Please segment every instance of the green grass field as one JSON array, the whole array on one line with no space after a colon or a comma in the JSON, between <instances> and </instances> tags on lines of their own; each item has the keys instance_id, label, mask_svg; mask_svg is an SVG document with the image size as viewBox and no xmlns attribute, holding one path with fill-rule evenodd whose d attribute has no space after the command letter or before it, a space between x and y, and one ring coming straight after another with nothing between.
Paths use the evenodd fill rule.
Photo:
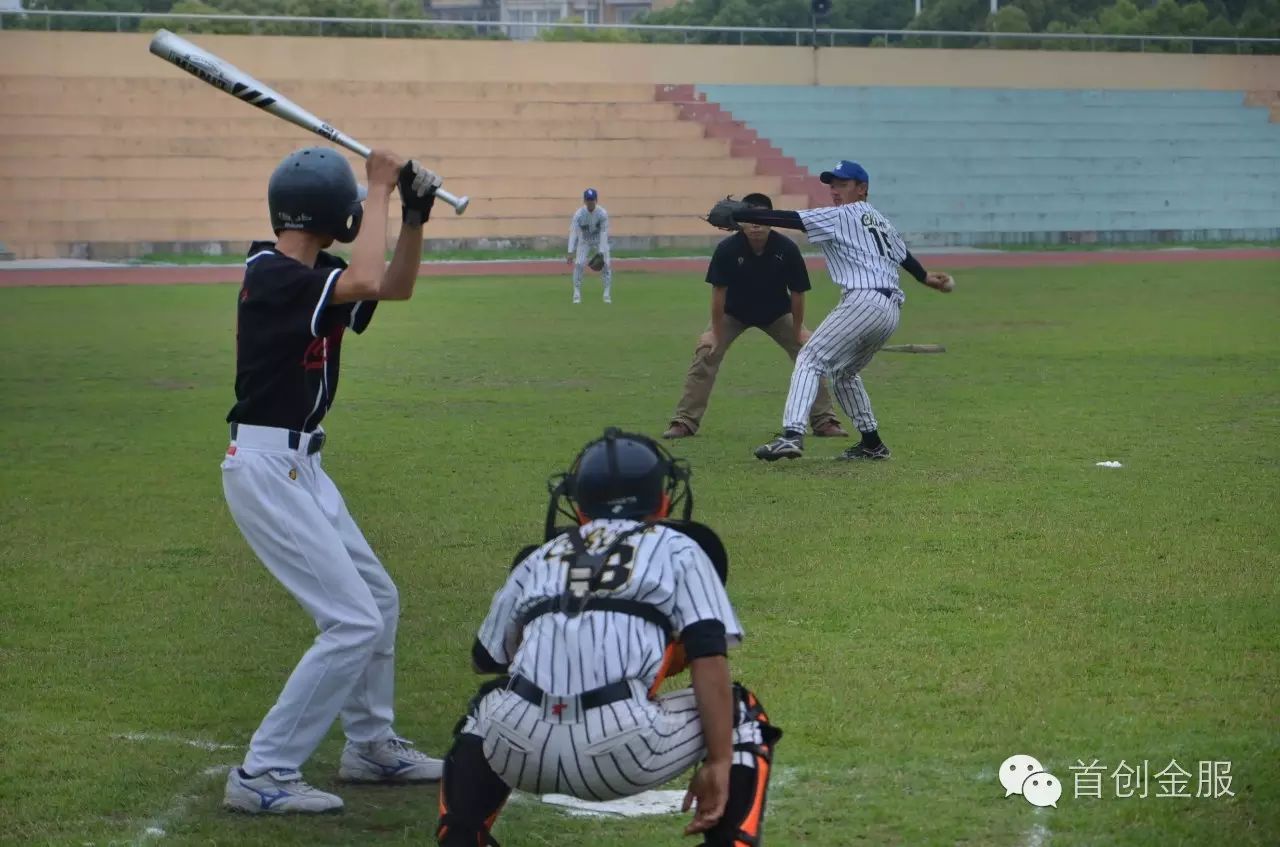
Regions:
<instances>
[{"instance_id":1,"label":"green grass field","mask_svg":"<svg viewBox=\"0 0 1280 847\"><path fill-rule=\"evenodd\" d=\"M1192 250L1270 248L1280 247L1280 242L1256 241L1204 241L1183 243L1163 242L1064 244L1036 243L1008 245L977 245L983 249L1017 252L1082 252L1177 249ZM502 249L469 248L433 250L423 254L424 261L507 260L530 259L561 259L566 255L563 248L542 249L514 247ZM241 253L222 255L207 255L196 253L149 253L136 260L135 264L241 264L245 258ZM698 256L705 250L690 246L615 249L611 251L612 258L664 258ZM809 245L801 245L804 255L821 256L821 251ZM335 252L349 258L350 248L345 246ZM387 258L391 258L393 251L388 251Z\"/></svg>"},{"instance_id":2,"label":"green grass field","mask_svg":"<svg viewBox=\"0 0 1280 847\"><path fill-rule=\"evenodd\" d=\"M675 446L693 464L699 516L720 530L733 556L730 591L749 636L732 663L784 729L767 827L768 845L1266 845L1280 843L1280 530L1280 372L1278 263L1210 263L965 272L950 297L912 285L895 343L943 342L946 355L880 354L864 375L894 460L864 467L829 461L846 443L814 439L804 460L764 466L749 451L776 430L791 368L763 334L746 335L730 352L701 435ZM18 844L427 844L436 818L434 788L341 789L348 811L327 819L257 820L221 812L222 778L314 633L312 623L251 555L225 510L219 474L233 374L234 286L0 290L0 542L5 550L0 610L0 842ZM613 304L570 305L567 278L430 279L408 304L384 304L366 337L349 337L324 463L402 589L397 728L437 755L479 680L469 671L468 646L515 549L539 536L547 478L609 423L657 434L666 424L707 309L707 288L696 275L618 274ZM678 816L614 822L573 818L526 798L507 807L495 833L505 846L683 844ZM1067 786L1057 808L1038 809L1002 791L995 771L1013 753L1033 754ZM1230 761L1232 797L1164 798L1155 774L1173 759L1187 771L1195 795L1200 761ZM1118 799L1111 774L1122 763L1150 762L1149 797ZM306 769L316 784L333 788L341 738L336 728ZM1073 797L1072 766L1079 760L1105 765L1101 799ZM821 317L836 297L823 276L809 311Z\"/></svg>"},{"instance_id":3,"label":"green grass field","mask_svg":"<svg viewBox=\"0 0 1280 847\"><path fill-rule=\"evenodd\" d=\"M545 259L564 259L566 253L564 247L542 249L516 247L503 249L489 249L473 248L431 250L423 254L423 261L447 261ZM225 255L206 255L194 253L149 253L136 260L136 264L242 264L245 256L240 253ZM610 251L613 258L663 258L696 256L706 252L703 247L673 247L624 248ZM333 250L334 254L350 259L350 246L340 245L339 249ZM394 252L389 250L386 257L390 260ZM821 255L819 251L806 251L816 255Z\"/></svg>"}]
</instances>

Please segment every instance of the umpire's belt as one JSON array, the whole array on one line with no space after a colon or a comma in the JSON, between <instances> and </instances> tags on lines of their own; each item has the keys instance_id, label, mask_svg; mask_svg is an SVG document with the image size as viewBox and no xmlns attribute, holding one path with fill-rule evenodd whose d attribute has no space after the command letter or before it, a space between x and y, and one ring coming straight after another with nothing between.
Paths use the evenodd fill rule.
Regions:
<instances>
[{"instance_id":1,"label":"umpire's belt","mask_svg":"<svg viewBox=\"0 0 1280 847\"><path fill-rule=\"evenodd\" d=\"M288 429L235 423L231 423L230 430L231 440L244 447L271 450L284 450L301 451L309 455L317 453L323 448L326 438L324 431L319 428L309 433Z\"/></svg>"},{"instance_id":2,"label":"umpire's belt","mask_svg":"<svg viewBox=\"0 0 1280 847\"><path fill-rule=\"evenodd\" d=\"M616 682L575 695L557 695L549 694L529 680L519 675L512 675L508 689L530 703L557 717L570 718L569 711L581 712L631 698L634 692L631 684L627 681ZM563 704L560 710L555 709L558 702Z\"/></svg>"}]
</instances>

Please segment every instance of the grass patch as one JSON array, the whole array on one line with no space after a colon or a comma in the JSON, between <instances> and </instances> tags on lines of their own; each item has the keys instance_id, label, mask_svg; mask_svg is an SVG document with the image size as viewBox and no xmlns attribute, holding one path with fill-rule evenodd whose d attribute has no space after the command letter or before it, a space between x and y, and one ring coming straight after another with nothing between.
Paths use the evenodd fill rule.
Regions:
<instances>
[{"instance_id":1,"label":"grass patch","mask_svg":"<svg viewBox=\"0 0 1280 847\"><path fill-rule=\"evenodd\" d=\"M1280 241L1222 241L1106 243L1038 243L1016 244L981 244L976 246L983 249L1017 252L1070 252L1174 250L1255 249L1280 248Z\"/></svg>"},{"instance_id":2,"label":"grass patch","mask_svg":"<svg viewBox=\"0 0 1280 847\"><path fill-rule=\"evenodd\" d=\"M699 516L721 532L733 557L730 591L749 637L732 662L784 730L767 831L771 845L1023 845L1039 825L1052 845L1273 844L1280 840L1280 634L1276 505L1280 497L1279 264L1210 263L969 271L963 291L945 298L913 285L895 341L946 343L945 356L878 355L864 375L893 461L849 468L829 460L847 444L814 439L804 460L764 466L749 453L777 428L791 368L763 334L747 334L729 353L700 436L673 445L693 466ZM220 811L221 780L203 770L238 761L242 752L123 738L133 732L243 746L315 632L312 623L252 556L226 513L218 470L232 397L235 286L0 289L1 591L0 842L68 845L134 843L159 819L169 845L427 843L435 821L434 788L344 789L346 814L321 820L250 820ZM382 306L367 336L349 338L324 463L401 588L397 729L438 755L479 679L470 672L468 646L514 551L539 535L547 478L610 423L656 434L666 425L707 310L700 275L619 274L609 308L594 289L574 308L564 280L502 277L424 280L413 301ZM524 801L504 811L496 835L507 846L681 844L679 818L603 822L573 818ZM1055 810L1004 799L994 771L1013 752L1035 755L1069 787ZM1153 797L1118 800L1108 778L1103 800L1072 798L1072 764L1097 758L1108 767L1149 760ZM1234 798L1156 799L1154 774L1173 758L1195 776L1199 760L1231 761ZM306 769L319 786L333 787L342 736L336 728ZM834 287L821 283L810 297L815 320L834 304Z\"/></svg>"},{"instance_id":3,"label":"grass patch","mask_svg":"<svg viewBox=\"0 0 1280 847\"><path fill-rule=\"evenodd\" d=\"M538 259L562 259L567 255L563 249L534 249L512 248L508 249L466 249L434 250L423 253L423 261L471 261ZM138 264L236 264L244 262L244 255L211 256L200 254L174 253L151 253L134 260ZM711 248L687 247L653 247L633 249L619 249L611 251L613 258L661 258L697 256L709 256ZM337 249L336 253L349 259L349 251ZM389 250L386 258L391 259L393 253Z\"/></svg>"}]
</instances>

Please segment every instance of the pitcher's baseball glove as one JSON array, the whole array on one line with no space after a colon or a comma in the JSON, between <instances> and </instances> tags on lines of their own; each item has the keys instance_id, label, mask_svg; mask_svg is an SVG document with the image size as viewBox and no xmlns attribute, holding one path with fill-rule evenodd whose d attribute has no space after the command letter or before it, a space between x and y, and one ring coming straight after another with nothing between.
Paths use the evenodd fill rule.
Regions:
<instances>
[{"instance_id":1,"label":"pitcher's baseball glove","mask_svg":"<svg viewBox=\"0 0 1280 847\"><path fill-rule=\"evenodd\" d=\"M748 209L747 204L740 200L735 199L730 195L714 204L705 219L711 225L724 230L735 231L739 230L739 225L733 218L733 213Z\"/></svg>"},{"instance_id":2,"label":"pitcher's baseball glove","mask_svg":"<svg viewBox=\"0 0 1280 847\"><path fill-rule=\"evenodd\" d=\"M605 262L602 252L597 252L588 260L588 267L593 271L600 272L604 266Z\"/></svg>"}]
</instances>

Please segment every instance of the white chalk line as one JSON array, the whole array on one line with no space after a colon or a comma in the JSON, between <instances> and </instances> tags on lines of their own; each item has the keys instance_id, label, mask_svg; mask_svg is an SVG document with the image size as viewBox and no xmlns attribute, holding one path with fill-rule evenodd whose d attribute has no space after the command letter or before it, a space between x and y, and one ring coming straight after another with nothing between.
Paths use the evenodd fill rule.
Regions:
<instances>
[{"instance_id":1,"label":"white chalk line","mask_svg":"<svg viewBox=\"0 0 1280 847\"><path fill-rule=\"evenodd\" d=\"M1048 844L1050 837L1050 832L1046 826L1039 822L1035 822L1025 835L1020 847L1044 847ZM1037 807L1034 813L1038 816L1043 815L1043 809Z\"/></svg>"},{"instance_id":2,"label":"white chalk line","mask_svg":"<svg viewBox=\"0 0 1280 847\"><path fill-rule=\"evenodd\" d=\"M165 809L144 823L129 842L132 847L139 847L166 836L169 829L186 815L189 807L197 798L198 794L213 777L225 775L234 764L224 764L206 768L200 772L199 776L189 782L179 794L175 795Z\"/></svg>"},{"instance_id":3,"label":"white chalk line","mask_svg":"<svg viewBox=\"0 0 1280 847\"><path fill-rule=\"evenodd\" d=\"M191 739L168 733L145 733L133 732L120 734L113 737L129 741L140 742L172 743L180 744L207 751L230 750L241 749L238 745L225 744L198 739Z\"/></svg>"}]
</instances>

